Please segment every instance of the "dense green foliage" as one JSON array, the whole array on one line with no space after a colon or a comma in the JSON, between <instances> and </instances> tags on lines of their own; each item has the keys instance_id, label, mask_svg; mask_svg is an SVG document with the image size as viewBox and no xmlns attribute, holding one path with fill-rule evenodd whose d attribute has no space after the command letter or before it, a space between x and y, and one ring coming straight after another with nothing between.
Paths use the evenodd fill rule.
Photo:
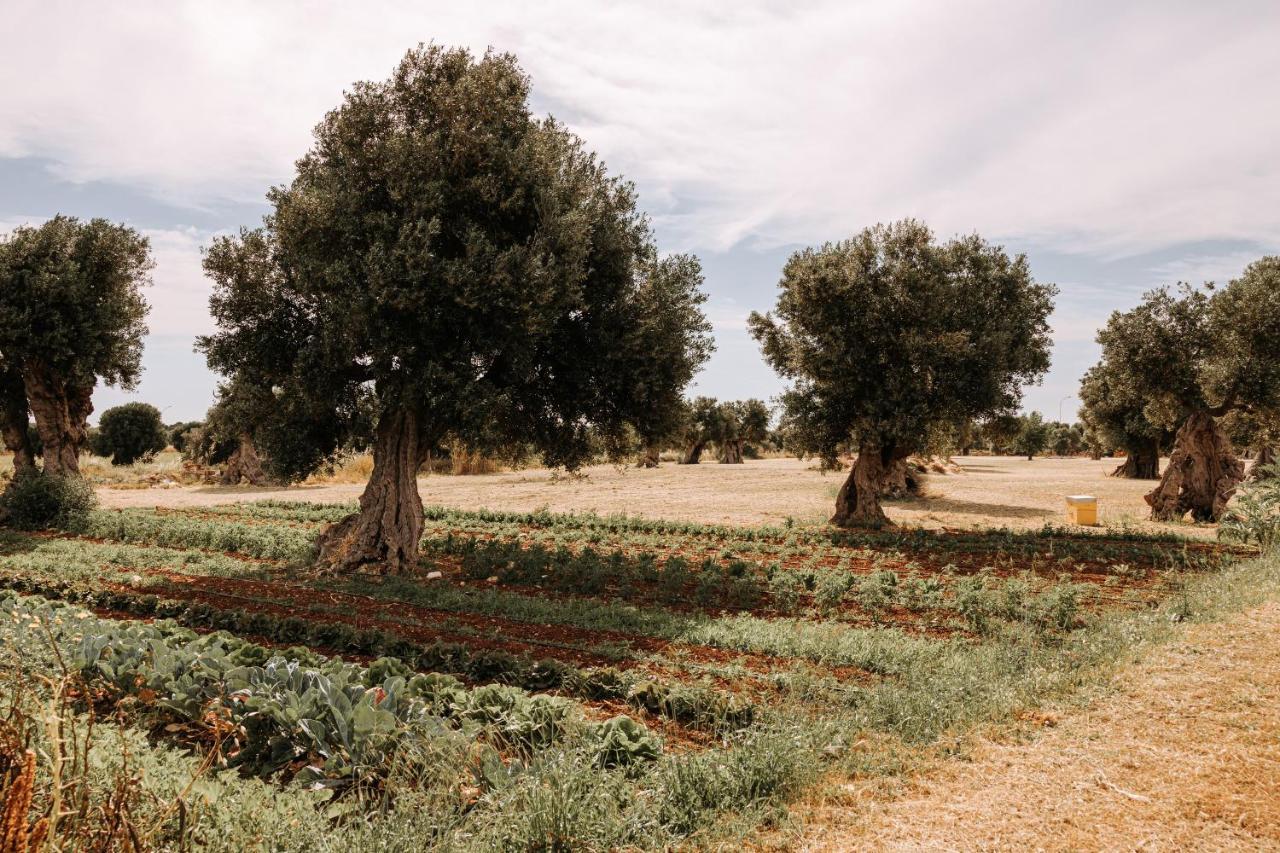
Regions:
<instances>
[{"instance_id":1,"label":"dense green foliage","mask_svg":"<svg viewBox=\"0 0 1280 853\"><path fill-rule=\"evenodd\" d=\"M1050 445L1051 435L1051 425L1045 422L1040 412L1030 412L1019 417L1019 429L1014 442L1014 448L1017 453L1024 455L1030 460L1036 455L1043 453Z\"/></svg>"},{"instance_id":2,"label":"dense green foliage","mask_svg":"<svg viewBox=\"0 0 1280 853\"><path fill-rule=\"evenodd\" d=\"M93 450L96 455L110 457L113 465L130 465L141 459L146 459L163 450L168 444L168 438L158 409L146 403L134 402L107 409L100 417Z\"/></svg>"},{"instance_id":3,"label":"dense green foliage","mask_svg":"<svg viewBox=\"0 0 1280 853\"><path fill-rule=\"evenodd\" d=\"M410 51L387 82L357 84L315 130L314 147L299 161L293 182L270 191L272 211L263 228L214 241L204 261L215 290L210 306L219 330L199 341L212 368L270 393L272 407L311 429L281 432L290 449L263 441L268 458L290 458L286 467L295 478L323 463L354 430L369 394L376 423L375 469L359 518L333 533L323 549L344 569L372 562L394 570L412 561L417 497L411 478L433 448L449 437L488 455L536 450L548 465L577 466L599 448L614 456L629 452L633 429L658 430L662 420L655 408L672 404L709 349L697 261L682 256L660 260L631 185L616 178L561 124L532 116L528 103L529 82L511 56L491 53L477 59L467 52L430 46Z\"/></svg>"},{"instance_id":4,"label":"dense green foliage","mask_svg":"<svg viewBox=\"0 0 1280 853\"><path fill-rule=\"evenodd\" d=\"M933 431L1012 410L1020 400L1022 385L1039 377L1049 367L1049 319L1055 287L1033 281L1025 257L1012 257L974 235L939 244L926 226L910 220L866 230L849 240L795 253L784 267L777 306L772 314L752 313L749 324L769 363L794 385L783 397L794 439L803 449L831 460L844 445L857 447L865 481L855 495L848 488L837 501L836 523L877 524L885 521L877 500L882 468L923 449ZM860 469L856 465L848 485L856 486Z\"/></svg>"},{"instance_id":5,"label":"dense green foliage","mask_svg":"<svg viewBox=\"0 0 1280 853\"><path fill-rule=\"evenodd\" d=\"M95 505L96 499L92 487L80 478L34 470L18 471L0 495L0 525L26 530L61 529L82 525Z\"/></svg>"},{"instance_id":6,"label":"dense green foliage","mask_svg":"<svg viewBox=\"0 0 1280 853\"><path fill-rule=\"evenodd\" d=\"M1147 497L1156 518L1175 519L1190 511L1197 519L1217 519L1244 471L1234 459L1218 418L1234 416L1233 433L1251 433L1260 449L1270 447L1270 432L1280 420L1280 318L1280 258L1266 257L1250 265L1240 277L1219 288L1211 284L1199 289L1184 284L1175 290L1166 287L1149 292L1138 306L1126 312L1115 312L1098 335L1103 359L1084 376L1081 392L1086 423L1101 442L1124 447L1132 460L1146 457L1145 473L1128 475L1155 477L1155 461L1164 445L1176 437L1172 462L1159 488Z\"/></svg>"},{"instance_id":7,"label":"dense green foliage","mask_svg":"<svg viewBox=\"0 0 1280 853\"><path fill-rule=\"evenodd\" d=\"M1219 530L1220 537L1232 541L1256 544L1265 553L1275 552L1280 546L1280 465L1273 464L1263 468L1254 482L1243 491L1223 518Z\"/></svg>"},{"instance_id":8,"label":"dense green foliage","mask_svg":"<svg viewBox=\"0 0 1280 853\"><path fill-rule=\"evenodd\" d=\"M0 243L0 373L7 377L0 384L4 397L0 412L21 413L24 427L27 407L34 415L43 444L45 470L53 474L78 474L77 456L87 436L87 418L92 410L91 395L97 381L131 390L138 380L147 306L140 289L148 283L152 262L147 239L132 228L97 219L85 222L59 215L37 227L19 226ZM12 414L0 414L0 421L12 420Z\"/></svg>"}]
</instances>

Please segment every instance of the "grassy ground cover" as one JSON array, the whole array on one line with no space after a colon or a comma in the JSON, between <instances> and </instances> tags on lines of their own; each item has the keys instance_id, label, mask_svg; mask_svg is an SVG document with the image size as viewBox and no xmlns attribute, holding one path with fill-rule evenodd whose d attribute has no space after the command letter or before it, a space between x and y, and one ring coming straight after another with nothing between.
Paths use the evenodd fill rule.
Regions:
<instances>
[{"instance_id":1,"label":"grassy ground cover","mask_svg":"<svg viewBox=\"0 0 1280 853\"><path fill-rule=\"evenodd\" d=\"M0 587L50 599L6 598L15 624L56 624L44 640L86 686L77 713L121 714L117 729L150 733L146 748L162 756L218 753L214 765L271 780L262 796L288 797L317 781L333 793L319 805L343 831L429 824L431 842L447 848L655 845L753 832L781 815L780 805L825 774L896 772L915 755L952 743L973 725L1003 719L1079 688L1178 621L1221 607L1275 575L1274 562L1253 560L1242 550L1125 530L1078 536L1059 529L964 534L905 531L852 535L813 528L740 528L594 516L429 510L422 571L406 578L316 577L300 569L317 526L342 515L343 507L270 502L193 510L97 512L74 535L6 534L0 544ZM377 761L335 758L333 710L315 697L340 695L378 735ZM421 754L450 766L445 787L407 785L400 768ZM242 746L227 755L217 731L263 736L252 762ZM272 722L238 715L238 696L268 696ZM634 750L636 761L600 757L611 749ZM230 713L211 727L204 718L210 708ZM377 804L352 816L350 798Z\"/></svg>"}]
</instances>

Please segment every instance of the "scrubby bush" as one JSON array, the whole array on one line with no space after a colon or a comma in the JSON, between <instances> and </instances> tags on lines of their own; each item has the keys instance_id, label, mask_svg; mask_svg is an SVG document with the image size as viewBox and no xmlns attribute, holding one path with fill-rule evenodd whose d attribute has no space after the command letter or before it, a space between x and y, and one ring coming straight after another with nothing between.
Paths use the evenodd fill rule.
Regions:
<instances>
[{"instance_id":1,"label":"scrubby bush","mask_svg":"<svg viewBox=\"0 0 1280 853\"><path fill-rule=\"evenodd\" d=\"M1258 545L1264 553L1274 551L1280 547L1280 465L1271 465L1261 470L1261 477L1244 490L1224 517L1218 534L1226 540Z\"/></svg>"},{"instance_id":2,"label":"scrubby bush","mask_svg":"<svg viewBox=\"0 0 1280 853\"><path fill-rule=\"evenodd\" d=\"M816 579L814 591L814 601L819 611L825 614L838 609L842 604L853 583L853 576L845 572L839 571L832 571L824 573Z\"/></svg>"},{"instance_id":3,"label":"scrubby bush","mask_svg":"<svg viewBox=\"0 0 1280 853\"><path fill-rule=\"evenodd\" d=\"M204 426L202 421L188 421L174 424L168 427L168 442L175 450L186 456L199 440L199 430Z\"/></svg>"},{"instance_id":4,"label":"scrubby bush","mask_svg":"<svg viewBox=\"0 0 1280 853\"><path fill-rule=\"evenodd\" d=\"M48 474L38 471L19 473L0 495L0 524L20 529L33 530L52 528L66 528L85 518L95 505L96 499L91 487L80 477Z\"/></svg>"},{"instance_id":5,"label":"scrubby bush","mask_svg":"<svg viewBox=\"0 0 1280 853\"><path fill-rule=\"evenodd\" d=\"M769 584L769 592L775 607L780 612L786 614L793 614L796 610L805 589L804 581L797 573L781 570L775 573Z\"/></svg>"},{"instance_id":6,"label":"scrubby bush","mask_svg":"<svg viewBox=\"0 0 1280 853\"><path fill-rule=\"evenodd\" d=\"M168 439L159 410L147 403L129 403L106 410L100 418L97 439L93 448L96 454L111 457L112 464L118 466L129 465L141 459L146 459L167 447Z\"/></svg>"}]
</instances>

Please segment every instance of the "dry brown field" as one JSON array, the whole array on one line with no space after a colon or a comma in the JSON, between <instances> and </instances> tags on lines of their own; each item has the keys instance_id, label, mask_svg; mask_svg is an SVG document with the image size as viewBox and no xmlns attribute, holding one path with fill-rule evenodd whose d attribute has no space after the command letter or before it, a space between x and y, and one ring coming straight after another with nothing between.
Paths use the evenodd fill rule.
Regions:
<instances>
[{"instance_id":1,"label":"dry brown field","mask_svg":"<svg viewBox=\"0 0 1280 853\"><path fill-rule=\"evenodd\" d=\"M692 467L668 463L651 470L605 465L586 468L576 477L545 469L529 469L485 475L421 477L419 485L424 503L471 509L581 511L729 524L822 524L830 514L843 475L820 472L813 461L779 458L749 461L741 465L700 464ZM1098 498L1101 525L1173 530L1188 535L1213 536L1213 526L1189 524L1168 525L1148 523L1142 495L1154 485L1151 481L1122 480L1106 476L1117 464L1117 459L986 457L955 457L962 473L929 475L926 499L890 502L887 514L899 524L970 529L991 527L1032 528L1065 521L1064 497L1073 494L1091 494ZM199 506L271 498L327 502L354 501L362 489L360 483L333 483L276 488L177 486L140 489L100 486L99 496L106 507Z\"/></svg>"}]
</instances>

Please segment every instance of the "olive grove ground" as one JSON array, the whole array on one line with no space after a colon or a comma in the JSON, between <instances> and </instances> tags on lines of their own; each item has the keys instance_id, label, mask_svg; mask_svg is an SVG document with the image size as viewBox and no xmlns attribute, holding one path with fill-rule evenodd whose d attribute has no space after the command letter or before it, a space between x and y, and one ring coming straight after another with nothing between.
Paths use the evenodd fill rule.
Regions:
<instances>
[{"instance_id":1,"label":"olive grove ground","mask_svg":"<svg viewBox=\"0 0 1280 853\"><path fill-rule=\"evenodd\" d=\"M735 524L782 524L789 518L800 524L822 523L830 516L843 474L818 472L816 462L782 458L749 461L741 466L707 462L691 467L664 462L660 468L649 470L601 465L585 469L579 478L542 469L531 469L476 476L431 476L418 479L423 502L465 509L485 508L518 511L544 508L559 512L620 513L677 520ZM933 527L984 528L1006 526L1021 530L1064 521L1064 496L1083 493L1098 496L1100 523L1213 537L1215 528L1209 525L1149 523L1142 495L1151 489L1152 481L1115 479L1105 475L1116 467L1116 459L1042 458L956 456L963 473L930 476L925 500L888 502L887 513L897 523ZM324 502L355 501L363 488L363 482L317 484L286 488L191 486L139 489L99 488L99 497L105 507L200 506L270 498Z\"/></svg>"}]
</instances>

